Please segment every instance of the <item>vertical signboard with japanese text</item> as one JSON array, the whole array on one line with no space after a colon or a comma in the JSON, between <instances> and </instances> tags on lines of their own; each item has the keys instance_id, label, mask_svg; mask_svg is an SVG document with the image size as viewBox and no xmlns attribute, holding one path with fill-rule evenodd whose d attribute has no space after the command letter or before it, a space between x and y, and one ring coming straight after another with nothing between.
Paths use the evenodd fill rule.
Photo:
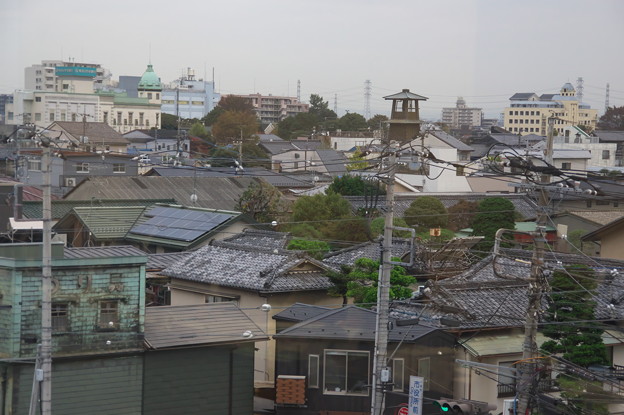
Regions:
<instances>
[{"instance_id":1,"label":"vertical signboard with japanese text","mask_svg":"<svg viewBox=\"0 0 624 415\"><path fill-rule=\"evenodd\" d=\"M422 415L423 389L424 391L424 378L417 376L410 376L409 391L409 415Z\"/></svg>"}]
</instances>

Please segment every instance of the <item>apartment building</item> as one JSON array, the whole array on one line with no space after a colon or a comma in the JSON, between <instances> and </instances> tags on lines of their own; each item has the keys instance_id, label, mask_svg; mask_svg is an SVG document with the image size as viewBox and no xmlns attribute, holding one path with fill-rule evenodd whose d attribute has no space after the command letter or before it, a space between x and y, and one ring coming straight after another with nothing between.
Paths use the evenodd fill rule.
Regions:
<instances>
[{"instance_id":1,"label":"apartment building","mask_svg":"<svg viewBox=\"0 0 624 415\"><path fill-rule=\"evenodd\" d=\"M81 63L73 61L53 60L44 60L39 64L35 64L29 67L25 68L25 90L56 92L84 92L89 93L96 89L100 89L104 87L110 86L112 74L108 69L104 68L99 64L91 63ZM75 86L73 80L89 80L87 84L80 82ZM74 89L78 86L84 87L86 91Z\"/></svg>"},{"instance_id":2,"label":"apartment building","mask_svg":"<svg viewBox=\"0 0 624 415\"><path fill-rule=\"evenodd\" d=\"M483 116L483 112L481 108L467 107L465 101L462 97L458 97L455 107L443 108L442 113L442 122L444 123L453 129L472 129L481 126Z\"/></svg>"},{"instance_id":3,"label":"apartment building","mask_svg":"<svg viewBox=\"0 0 624 415\"><path fill-rule=\"evenodd\" d=\"M554 117L554 131L556 135L563 135L567 127L581 125L591 130L595 129L598 117L597 110L592 108L587 104L579 102L574 87L569 83L565 83L557 94L543 94L539 96L534 93L516 93L510 99L510 106L504 109L504 128L511 133L547 135L548 123L548 118Z\"/></svg>"},{"instance_id":4,"label":"apartment building","mask_svg":"<svg viewBox=\"0 0 624 415\"><path fill-rule=\"evenodd\" d=\"M308 112L309 108L308 104L302 103L295 97L279 96L255 94L249 95L236 95L247 100L253 107L263 126L267 126L271 123L275 124L288 117L296 115L303 112Z\"/></svg>"}]
</instances>

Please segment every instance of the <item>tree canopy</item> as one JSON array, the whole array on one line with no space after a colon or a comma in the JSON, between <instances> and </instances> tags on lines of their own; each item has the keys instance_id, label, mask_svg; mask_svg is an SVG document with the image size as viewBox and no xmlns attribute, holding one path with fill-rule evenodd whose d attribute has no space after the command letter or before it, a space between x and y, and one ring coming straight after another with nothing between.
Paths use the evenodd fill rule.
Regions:
<instances>
[{"instance_id":1,"label":"tree canopy","mask_svg":"<svg viewBox=\"0 0 624 415\"><path fill-rule=\"evenodd\" d=\"M245 98L233 95L227 95L222 97L217 106L226 111L233 111L253 114L254 110L253 105Z\"/></svg>"},{"instance_id":2,"label":"tree canopy","mask_svg":"<svg viewBox=\"0 0 624 415\"><path fill-rule=\"evenodd\" d=\"M161 113L161 127L159 128L166 130L177 130L178 126L178 119L179 118L174 115L165 113Z\"/></svg>"},{"instance_id":3,"label":"tree canopy","mask_svg":"<svg viewBox=\"0 0 624 415\"><path fill-rule=\"evenodd\" d=\"M624 106L618 107L609 107L603 116L600 117L598 124L598 128L608 130L624 130Z\"/></svg>"},{"instance_id":4,"label":"tree canopy","mask_svg":"<svg viewBox=\"0 0 624 415\"><path fill-rule=\"evenodd\" d=\"M387 121L389 120L387 116L385 115L377 114L370 118L367 122L368 127L372 130L386 130L388 129L388 125Z\"/></svg>"},{"instance_id":5,"label":"tree canopy","mask_svg":"<svg viewBox=\"0 0 624 415\"><path fill-rule=\"evenodd\" d=\"M277 219L285 213L287 209L287 203L282 200L280 191L265 181L259 182L252 182L242 195L238 202L237 207L240 211L251 216L258 222L263 223L267 223Z\"/></svg>"},{"instance_id":6,"label":"tree canopy","mask_svg":"<svg viewBox=\"0 0 624 415\"><path fill-rule=\"evenodd\" d=\"M315 94L311 94L310 99L309 113L315 116L318 122L322 122L329 118L336 118L337 114L332 110L330 110L328 102L324 100L322 96Z\"/></svg>"},{"instance_id":7,"label":"tree canopy","mask_svg":"<svg viewBox=\"0 0 624 415\"><path fill-rule=\"evenodd\" d=\"M476 213L478 206L478 202L471 202L462 199L454 205L448 208L449 219L448 224L449 229L456 232L462 229L469 228Z\"/></svg>"},{"instance_id":8,"label":"tree canopy","mask_svg":"<svg viewBox=\"0 0 624 415\"><path fill-rule=\"evenodd\" d=\"M371 180L364 179L360 176L347 174L340 177L336 177L327 190L346 196L360 196L381 195L385 194L385 190L377 179Z\"/></svg>"},{"instance_id":9,"label":"tree canopy","mask_svg":"<svg viewBox=\"0 0 624 415\"><path fill-rule=\"evenodd\" d=\"M228 110L221 114L212 127L212 133L213 137L221 142L226 142L230 143L240 138L242 129L242 138L249 137L258 131L258 120L254 113Z\"/></svg>"},{"instance_id":10,"label":"tree canopy","mask_svg":"<svg viewBox=\"0 0 624 415\"><path fill-rule=\"evenodd\" d=\"M338 128L344 131L357 131L362 129L366 129L368 126L365 118L361 115L357 113L347 113L338 120L337 124Z\"/></svg>"},{"instance_id":11,"label":"tree canopy","mask_svg":"<svg viewBox=\"0 0 624 415\"><path fill-rule=\"evenodd\" d=\"M472 224L473 231L471 235L478 236L482 236L485 238L475 248L485 255L491 250L494 245L495 235L499 229L515 229L515 208L512 202L507 199L494 197L495 198L487 198L480 202L477 209L477 213L474 218Z\"/></svg>"},{"instance_id":12,"label":"tree canopy","mask_svg":"<svg viewBox=\"0 0 624 415\"><path fill-rule=\"evenodd\" d=\"M312 257L316 259L321 260L325 254L327 254L330 250L329 244L323 241L303 239L293 239L288 242L287 249L290 250L300 250L305 251Z\"/></svg>"},{"instance_id":13,"label":"tree canopy","mask_svg":"<svg viewBox=\"0 0 624 415\"><path fill-rule=\"evenodd\" d=\"M410 206L405 210L404 215L405 222L411 226L419 228L419 230L424 231L428 230L430 228L447 227L448 219L447 210L439 199L431 196L421 196L412 202Z\"/></svg>"},{"instance_id":14,"label":"tree canopy","mask_svg":"<svg viewBox=\"0 0 624 415\"><path fill-rule=\"evenodd\" d=\"M282 138L288 140L294 139L300 135L309 135L318 123L318 118L314 114L308 113L299 113L294 116L288 117L278 123L276 133Z\"/></svg>"}]
</instances>

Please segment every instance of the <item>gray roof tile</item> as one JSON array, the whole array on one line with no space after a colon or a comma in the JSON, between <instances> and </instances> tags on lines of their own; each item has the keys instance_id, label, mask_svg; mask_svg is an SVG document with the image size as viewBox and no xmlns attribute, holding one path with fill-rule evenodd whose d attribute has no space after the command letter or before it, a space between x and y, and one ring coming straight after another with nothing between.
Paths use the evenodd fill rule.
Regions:
<instances>
[{"instance_id":1,"label":"gray roof tile","mask_svg":"<svg viewBox=\"0 0 624 415\"><path fill-rule=\"evenodd\" d=\"M143 257L147 258L147 254L139 249L132 246L105 246L101 247L91 247L69 248L65 248L64 253L64 257L68 259L87 258L123 257Z\"/></svg>"}]
</instances>

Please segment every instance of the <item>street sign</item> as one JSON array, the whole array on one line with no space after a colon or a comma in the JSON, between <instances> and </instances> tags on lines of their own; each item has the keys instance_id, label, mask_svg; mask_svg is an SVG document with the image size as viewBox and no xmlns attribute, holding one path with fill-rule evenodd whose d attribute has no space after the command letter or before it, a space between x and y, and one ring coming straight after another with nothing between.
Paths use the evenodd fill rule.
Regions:
<instances>
[{"instance_id":1,"label":"street sign","mask_svg":"<svg viewBox=\"0 0 624 415\"><path fill-rule=\"evenodd\" d=\"M400 408L397 414L400 415L409 415L409 411L407 407L403 407L401 408Z\"/></svg>"},{"instance_id":2,"label":"street sign","mask_svg":"<svg viewBox=\"0 0 624 415\"><path fill-rule=\"evenodd\" d=\"M422 415L423 389L424 391L424 378L416 376L410 376L409 398L408 411L408 415Z\"/></svg>"}]
</instances>

